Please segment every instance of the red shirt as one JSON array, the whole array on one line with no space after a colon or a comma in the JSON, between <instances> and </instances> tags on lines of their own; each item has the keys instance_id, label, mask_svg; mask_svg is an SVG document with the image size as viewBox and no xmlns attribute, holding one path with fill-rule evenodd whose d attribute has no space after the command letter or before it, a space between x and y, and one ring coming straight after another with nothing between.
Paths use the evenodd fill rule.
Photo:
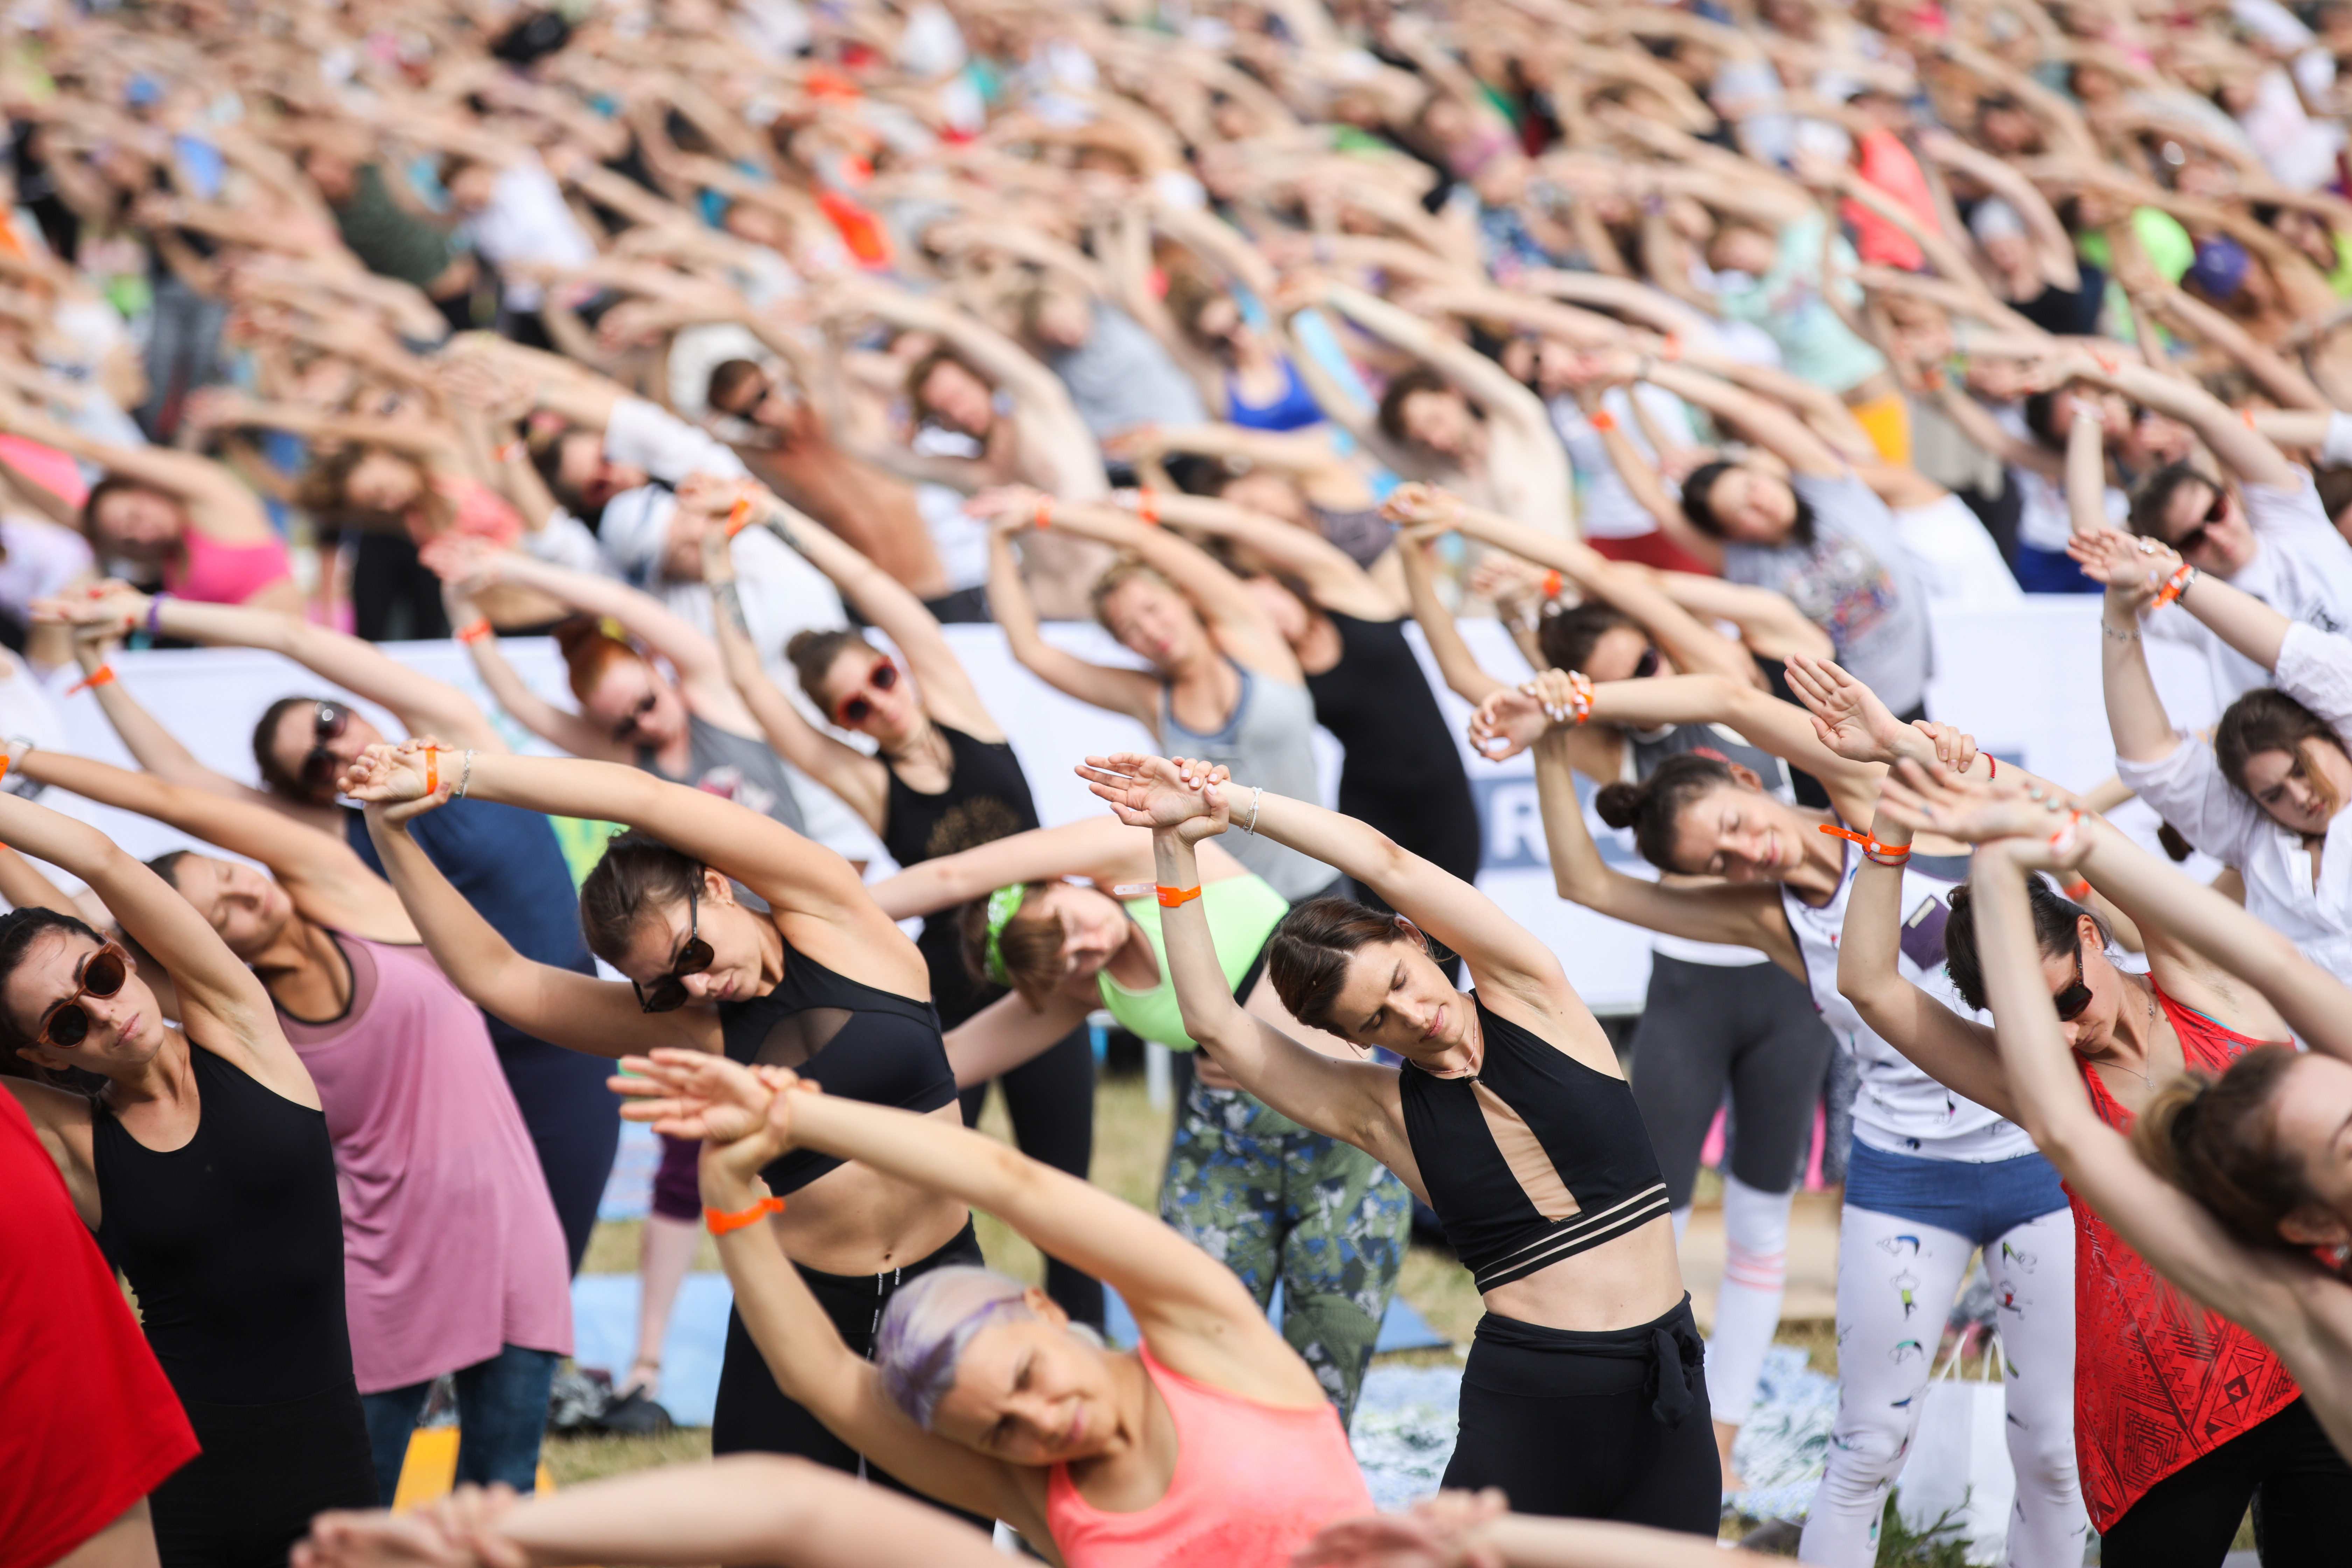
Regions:
<instances>
[{"instance_id":1,"label":"red shirt","mask_svg":"<svg viewBox=\"0 0 2352 1568\"><path fill-rule=\"evenodd\" d=\"M2076 1229L2076 1439L2082 1491L2091 1520L2104 1534L2157 1482L2264 1421L2300 1396L2300 1389L2273 1353L2247 1330L2195 1304L2162 1278L2069 1189ZM2179 1037L2188 1068L2218 1074L2246 1050L2263 1042L2234 1033L2157 990L2156 994ZM2087 1063L2081 1069L2095 1110L2108 1124L2127 1134L2136 1117L2113 1099Z\"/></svg>"},{"instance_id":2,"label":"red shirt","mask_svg":"<svg viewBox=\"0 0 2352 1568\"><path fill-rule=\"evenodd\" d=\"M1914 155L1895 132L1879 127L1862 135L1857 142L1859 177L1907 210L1932 232L1941 222L1928 182ZM1842 216L1854 228L1856 255L1862 262L1916 271L1925 266L1925 256L1916 241L1896 225L1850 197L1843 203Z\"/></svg>"},{"instance_id":3,"label":"red shirt","mask_svg":"<svg viewBox=\"0 0 2352 1568\"><path fill-rule=\"evenodd\" d=\"M108 1525L197 1454L198 1445L175 1394L155 1360L112 1274L74 1208L63 1179L14 1094L0 1089L0 1568L37 1568L63 1557Z\"/></svg>"}]
</instances>

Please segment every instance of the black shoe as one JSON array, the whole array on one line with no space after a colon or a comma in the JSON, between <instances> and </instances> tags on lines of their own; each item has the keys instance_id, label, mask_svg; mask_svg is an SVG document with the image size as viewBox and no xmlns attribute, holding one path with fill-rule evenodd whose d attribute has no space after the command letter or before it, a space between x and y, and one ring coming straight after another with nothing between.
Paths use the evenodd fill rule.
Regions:
<instances>
[{"instance_id":1,"label":"black shoe","mask_svg":"<svg viewBox=\"0 0 2352 1568\"><path fill-rule=\"evenodd\" d=\"M624 1396L613 1402L589 1424L595 1430L610 1435L637 1436L658 1436L673 1429L676 1423L664 1406L646 1396L643 1389L632 1389Z\"/></svg>"}]
</instances>

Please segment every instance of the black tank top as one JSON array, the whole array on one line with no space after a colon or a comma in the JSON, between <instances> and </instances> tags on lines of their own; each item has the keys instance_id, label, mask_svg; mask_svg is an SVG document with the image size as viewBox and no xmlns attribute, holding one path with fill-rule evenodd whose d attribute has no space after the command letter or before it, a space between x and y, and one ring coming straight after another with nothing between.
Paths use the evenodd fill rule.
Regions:
<instances>
[{"instance_id":1,"label":"black tank top","mask_svg":"<svg viewBox=\"0 0 2352 1568\"><path fill-rule=\"evenodd\" d=\"M1405 1061L1400 1086L1406 1133L1447 1239L1483 1292L1534 1273L1552 1263L1613 1239L1670 1211L1656 1158L1628 1083L1587 1067L1532 1033L1494 1014L1474 997L1485 1041L1485 1060L1475 1078L1438 1078Z\"/></svg>"},{"instance_id":2,"label":"black tank top","mask_svg":"<svg viewBox=\"0 0 2352 1568\"><path fill-rule=\"evenodd\" d=\"M934 724L950 750L949 787L935 795L914 790L890 767L880 839L893 858L905 867L1040 826L1034 798L1016 755L1007 742L985 742L947 725ZM935 1005L943 1028L958 1026L1004 992L972 976L963 961L956 910L946 910L927 918L918 945L929 967Z\"/></svg>"},{"instance_id":3,"label":"black tank top","mask_svg":"<svg viewBox=\"0 0 2352 1568\"><path fill-rule=\"evenodd\" d=\"M1342 641L1342 656L1330 669L1306 678L1318 719L1347 752L1337 790L1338 807L1466 880L1475 876L1478 861L1477 816L1470 785L1450 728L1405 634L1403 621L1370 621L1327 611Z\"/></svg>"},{"instance_id":4,"label":"black tank top","mask_svg":"<svg viewBox=\"0 0 2352 1568\"><path fill-rule=\"evenodd\" d=\"M955 1101L958 1090L932 1005L841 976L785 943L783 977L772 991L748 1001L719 1003L725 1055L739 1063L785 1067L820 1084L831 1095L924 1113ZM780 1195L798 1190L843 1163L839 1158L795 1148L761 1172L772 1191Z\"/></svg>"},{"instance_id":5,"label":"black tank top","mask_svg":"<svg viewBox=\"0 0 2352 1568\"><path fill-rule=\"evenodd\" d=\"M143 1328L158 1361L183 1398L203 1404L256 1406L298 1400L348 1382L353 1374L346 1327L342 1230L333 1153L324 1113L282 1098L211 1051L190 1049L201 1115L195 1135L181 1149L162 1153L141 1145L102 1104L93 1106L93 1160L103 1215L96 1239L136 1292Z\"/></svg>"}]
</instances>

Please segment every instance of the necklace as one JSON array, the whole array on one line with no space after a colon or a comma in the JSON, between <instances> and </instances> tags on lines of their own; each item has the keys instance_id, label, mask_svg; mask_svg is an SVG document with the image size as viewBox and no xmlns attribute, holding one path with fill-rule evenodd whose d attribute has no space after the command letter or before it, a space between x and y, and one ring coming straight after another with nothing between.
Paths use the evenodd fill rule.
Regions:
<instances>
[{"instance_id":1,"label":"necklace","mask_svg":"<svg viewBox=\"0 0 2352 1568\"><path fill-rule=\"evenodd\" d=\"M2144 998L2147 1015L2147 1026L2145 1049L2152 1053L2156 1019L2156 1011L2153 994L2153 984L2151 980L2150 990ZM2152 1076L2120 1062L2108 1063L2139 1079L2147 1088L2153 1089Z\"/></svg>"}]
</instances>

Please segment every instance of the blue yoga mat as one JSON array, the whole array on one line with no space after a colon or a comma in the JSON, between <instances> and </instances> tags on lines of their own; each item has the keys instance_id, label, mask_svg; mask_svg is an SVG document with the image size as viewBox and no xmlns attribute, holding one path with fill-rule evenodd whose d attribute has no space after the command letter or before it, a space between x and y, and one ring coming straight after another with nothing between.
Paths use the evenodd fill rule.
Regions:
<instances>
[{"instance_id":1,"label":"blue yoga mat","mask_svg":"<svg viewBox=\"0 0 2352 1568\"><path fill-rule=\"evenodd\" d=\"M696 1271L688 1275L673 1313L662 1353L663 1374L660 1402L681 1426L709 1426L714 1410L731 1293L723 1274ZM575 1361L583 1367L601 1367L623 1377L635 1356L640 1287L634 1274L584 1274L574 1279ZM1377 1352L1441 1347L1446 1344L1402 1299L1391 1299L1376 1343ZM1136 1342L1137 1332L1131 1314L1115 1291L1107 1289L1107 1327L1109 1339L1123 1349ZM1278 1289L1271 1316L1280 1321L1280 1294Z\"/></svg>"}]
</instances>

